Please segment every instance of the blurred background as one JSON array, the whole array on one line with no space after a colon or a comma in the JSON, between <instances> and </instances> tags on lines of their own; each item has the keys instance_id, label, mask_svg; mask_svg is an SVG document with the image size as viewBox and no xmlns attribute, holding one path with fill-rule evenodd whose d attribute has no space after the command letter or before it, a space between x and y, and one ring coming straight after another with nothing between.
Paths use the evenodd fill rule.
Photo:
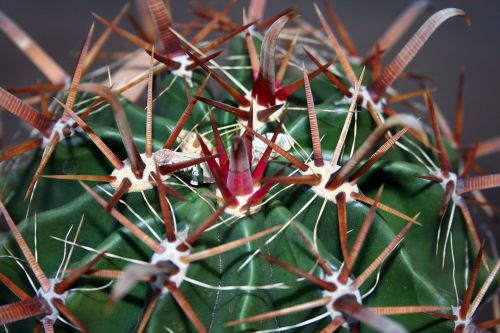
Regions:
<instances>
[{"instance_id":1,"label":"blurred background","mask_svg":"<svg viewBox=\"0 0 500 333\"><path fill-rule=\"evenodd\" d=\"M441 26L409 66L408 70L433 77L430 85L436 89L433 95L448 121L453 124L456 101L458 76L461 68L465 67L465 112L463 144L472 145L476 139L485 140L500 135L500 122L498 100L500 93L500 1L440 0L433 2L433 11L452 6L465 9L473 25L469 26L461 19L455 18ZM56 0L26 0L20 1L0 0L0 8L22 27L68 72L72 71L77 53L93 20L92 11L108 19L112 19L126 2L122 0L92 0L78 1ZM380 1L363 0L353 1L330 0L362 55L366 51L411 1L392 0ZM0 33L0 86L8 88L33 84L44 79L42 75L4 35ZM267 1L266 18L290 6L296 6L303 19L319 26L311 1ZM7 142L19 142L14 135L20 123L7 113L0 110L0 147ZM174 22L188 22L191 16L190 10L195 6L195 2L171 0ZM478 159L481 168L488 173L500 172L499 153ZM386 65L390 60L418 28L428 15L423 15L411 29L384 59ZM112 37L105 50L123 51L132 50L131 45L118 37ZM241 0L230 13L236 22L241 22L242 8L248 7L248 1ZM500 190L495 189L484 192L493 205L500 205ZM419 87L415 84L402 83L399 79L395 84L403 91L410 91ZM202 1L221 9L228 1ZM128 21L124 19L120 25L132 31ZM96 26L98 33L104 29L98 22Z\"/></svg>"}]
</instances>

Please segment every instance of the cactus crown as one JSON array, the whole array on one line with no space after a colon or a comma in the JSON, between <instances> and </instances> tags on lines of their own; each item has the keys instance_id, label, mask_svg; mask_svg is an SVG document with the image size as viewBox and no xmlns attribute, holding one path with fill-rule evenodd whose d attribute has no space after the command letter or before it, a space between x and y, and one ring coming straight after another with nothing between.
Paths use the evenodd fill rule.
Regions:
<instances>
[{"instance_id":1,"label":"cactus crown","mask_svg":"<svg viewBox=\"0 0 500 333\"><path fill-rule=\"evenodd\" d=\"M43 72L50 83L31 87L24 91L35 95L39 110L0 86L0 106L34 128L30 140L3 149L0 211L11 232L1 239L0 272L1 290L0 323L18 333L32 330L102 332L279 332L283 331L332 332L341 329L387 332L480 332L498 323L498 319L475 325L473 316L493 282L500 266L486 256L465 201L469 193L500 185L500 175L470 175L478 145L461 157L460 128L451 136L433 101L430 88L400 94L391 86L439 25L454 17L468 17L461 9L447 8L432 14L384 69L381 59L414 20L428 8L428 1L415 1L364 57L360 55L329 2L324 0L327 16L315 5L321 29L314 28L290 9L268 19L264 17L265 0L252 0L241 26L227 17L236 1L231 1L220 11L200 3L195 15L208 19L206 26L194 21L179 31L168 5L161 0L137 1L141 22L132 17L136 33L120 28L120 21L129 9L126 5L111 22L95 14L95 18L107 28L95 42L93 25L83 43L73 74L69 75L19 27L0 11L0 27ZM140 49L121 61L122 69L110 74L110 82L100 83L102 73L89 71L110 35L115 33ZM417 107L429 114L429 129L417 117L394 110L393 103L423 97ZM117 79L132 68L134 73L122 82ZM223 35L212 41L209 36L218 29ZM459 105L464 87L461 75ZM478 280L482 286L473 298Z\"/></svg>"}]
</instances>

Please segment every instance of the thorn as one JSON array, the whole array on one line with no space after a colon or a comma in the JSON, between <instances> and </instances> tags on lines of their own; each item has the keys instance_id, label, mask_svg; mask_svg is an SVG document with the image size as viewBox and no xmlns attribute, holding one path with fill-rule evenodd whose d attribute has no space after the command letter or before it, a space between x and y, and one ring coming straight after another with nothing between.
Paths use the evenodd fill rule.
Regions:
<instances>
[{"instance_id":1,"label":"thorn","mask_svg":"<svg viewBox=\"0 0 500 333\"><path fill-rule=\"evenodd\" d=\"M166 250L164 248L140 229L127 218L117 210L112 207L109 213L121 224L128 229L142 242L156 253L162 253ZM84 183L80 182L80 185L101 205L104 209L107 205L107 202L94 191Z\"/></svg>"},{"instance_id":2,"label":"thorn","mask_svg":"<svg viewBox=\"0 0 500 333\"><path fill-rule=\"evenodd\" d=\"M256 21L252 21L236 29L230 33L212 42L200 49L201 52L205 53L212 50L216 48L235 37L235 36L248 29L248 28L256 23Z\"/></svg>"},{"instance_id":3,"label":"thorn","mask_svg":"<svg viewBox=\"0 0 500 333\"><path fill-rule=\"evenodd\" d=\"M231 250L240 247L245 244L266 236L282 228L282 225L279 225L254 234L250 236L233 241L224 244L219 246L214 247L181 257L181 260L187 263L190 263L212 257Z\"/></svg>"},{"instance_id":4,"label":"thorn","mask_svg":"<svg viewBox=\"0 0 500 333\"><path fill-rule=\"evenodd\" d=\"M463 200L459 200L458 205L461 211L467 226L472 237L475 248L478 250L481 248L481 243L471 215L469 210L466 204ZM486 258L483 256L482 260L483 264L487 271L489 271L490 270Z\"/></svg>"},{"instance_id":5,"label":"thorn","mask_svg":"<svg viewBox=\"0 0 500 333\"><path fill-rule=\"evenodd\" d=\"M415 56L421 48L439 26L447 20L455 16L463 16L468 22L468 19L464 11L454 8L448 8L437 12L428 19L406 44L382 73L380 77L369 86L369 89L373 102L378 103L387 89L405 68L408 64Z\"/></svg>"},{"instance_id":6,"label":"thorn","mask_svg":"<svg viewBox=\"0 0 500 333\"><path fill-rule=\"evenodd\" d=\"M155 308L161 295L162 295L162 291L159 289L155 290L154 290L153 294L145 310L137 331L137 333L143 333L145 330Z\"/></svg>"},{"instance_id":7,"label":"thorn","mask_svg":"<svg viewBox=\"0 0 500 333\"><path fill-rule=\"evenodd\" d=\"M453 193L455 189L455 185L453 181L452 182L451 180L446 183L445 193L439 212L439 216L442 217L446 210L452 197Z\"/></svg>"},{"instance_id":8,"label":"thorn","mask_svg":"<svg viewBox=\"0 0 500 333\"><path fill-rule=\"evenodd\" d=\"M477 152L477 156L480 157L484 156L500 151L500 136L484 141L481 142Z\"/></svg>"},{"instance_id":9,"label":"thorn","mask_svg":"<svg viewBox=\"0 0 500 333\"><path fill-rule=\"evenodd\" d=\"M303 175L289 176L291 175L283 176L279 176L267 177L262 179L262 183L267 184L280 184L284 185L293 184L298 184L302 185L303 184L312 186L316 186L320 184L321 180L321 175L312 174L310 175Z\"/></svg>"},{"instance_id":10,"label":"thorn","mask_svg":"<svg viewBox=\"0 0 500 333\"><path fill-rule=\"evenodd\" d=\"M393 96L388 96L387 99L387 105L389 105L401 102L407 101L414 98L422 96L425 96L426 89L420 89L413 91ZM436 90L437 89L433 88L428 90L430 90L430 92L435 92Z\"/></svg>"},{"instance_id":11,"label":"thorn","mask_svg":"<svg viewBox=\"0 0 500 333\"><path fill-rule=\"evenodd\" d=\"M331 301L331 297L324 297L319 299L288 307L284 309L277 310L249 317L244 319L231 321L224 324L224 327L230 327L242 324L257 322L269 319L274 319L280 317L285 316L304 311L327 305Z\"/></svg>"},{"instance_id":12,"label":"thorn","mask_svg":"<svg viewBox=\"0 0 500 333\"><path fill-rule=\"evenodd\" d=\"M466 153L464 166L459 178L462 179L468 176L469 173L473 165L475 157L476 157L479 146L479 141L476 141L473 147L467 150Z\"/></svg>"},{"instance_id":13,"label":"thorn","mask_svg":"<svg viewBox=\"0 0 500 333\"><path fill-rule=\"evenodd\" d=\"M15 322L25 319L34 317L39 316L45 316L51 314L52 310L45 300L39 296L30 298L6 305L0 306L0 325L4 325Z\"/></svg>"},{"instance_id":14,"label":"thorn","mask_svg":"<svg viewBox=\"0 0 500 333\"><path fill-rule=\"evenodd\" d=\"M27 300L31 297L19 287L11 280L5 275L2 273L0 273L0 282L1 282L15 295L21 300Z\"/></svg>"},{"instance_id":15,"label":"thorn","mask_svg":"<svg viewBox=\"0 0 500 333\"><path fill-rule=\"evenodd\" d=\"M371 206L369 211L365 218L351 249L351 252L349 256L350 262L350 271L344 267L339 278L340 282L346 281L357 259L361 249L368 234L368 232L375 217L381 195L382 195L384 186L382 185L379 189L372 205Z\"/></svg>"},{"instance_id":16,"label":"thorn","mask_svg":"<svg viewBox=\"0 0 500 333\"><path fill-rule=\"evenodd\" d=\"M378 208L393 215L398 217L408 222L413 223L420 225L420 224L417 220L416 222L416 217L412 218L400 212L395 209L388 206L384 204L379 202L377 205L377 209ZM374 204L374 200L361 194L353 192L351 195L352 198L358 201L363 202L369 205L373 205Z\"/></svg>"},{"instance_id":17,"label":"thorn","mask_svg":"<svg viewBox=\"0 0 500 333\"><path fill-rule=\"evenodd\" d=\"M111 183L115 181L116 181L116 177L112 176L87 175L43 175L40 177L52 179L67 180L74 180L89 181L98 182Z\"/></svg>"},{"instance_id":18,"label":"thorn","mask_svg":"<svg viewBox=\"0 0 500 333\"><path fill-rule=\"evenodd\" d=\"M500 174L490 174L492 175L477 176L469 177L461 180L461 184L457 188L457 195L461 195L468 192L481 190L491 188L495 188L500 186Z\"/></svg>"},{"instance_id":19,"label":"thorn","mask_svg":"<svg viewBox=\"0 0 500 333\"><path fill-rule=\"evenodd\" d=\"M327 0L322 1L324 7L326 7L327 13L333 23L334 27L338 32L340 38L349 55L355 58L358 54L357 48L355 46L347 30L342 22L338 17L332 7L330 2Z\"/></svg>"},{"instance_id":20,"label":"thorn","mask_svg":"<svg viewBox=\"0 0 500 333\"><path fill-rule=\"evenodd\" d=\"M312 144L313 148L314 163L316 167L322 167L324 164L321 147L320 136L317 119L312 93L309 80L303 63L302 69L307 103L307 108L310 127Z\"/></svg>"},{"instance_id":21,"label":"thorn","mask_svg":"<svg viewBox=\"0 0 500 333\"><path fill-rule=\"evenodd\" d=\"M267 146L262 156L255 167L252 176L255 183L259 183L264 174L272 152L271 146L267 145ZM271 142L275 143L281 130L288 111L286 106L283 111L279 122L275 129L275 130L271 139Z\"/></svg>"},{"instance_id":22,"label":"thorn","mask_svg":"<svg viewBox=\"0 0 500 333\"><path fill-rule=\"evenodd\" d=\"M332 165L338 165L341 154L344 148L345 143L355 109L356 108L363 77L365 73L364 68L361 74L359 80L356 81L354 88L354 93L351 98L351 103L347 114L345 119L341 133L335 149L330 163Z\"/></svg>"},{"instance_id":23,"label":"thorn","mask_svg":"<svg viewBox=\"0 0 500 333\"><path fill-rule=\"evenodd\" d=\"M221 50L216 52L215 52L199 59L199 62L204 64L210 61L218 56L224 52L225 51ZM186 70L193 70L197 67L200 66L196 63L192 63L186 67Z\"/></svg>"},{"instance_id":24,"label":"thorn","mask_svg":"<svg viewBox=\"0 0 500 333\"><path fill-rule=\"evenodd\" d=\"M303 78L300 78L295 81L291 83L286 86L279 88L276 92L276 98L281 101L285 101L293 94L305 84ZM308 74L309 81L313 79L323 72L325 72L331 65L335 61L331 60L326 63L326 64L322 66Z\"/></svg>"},{"instance_id":25,"label":"thorn","mask_svg":"<svg viewBox=\"0 0 500 333\"><path fill-rule=\"evenodd\" d=\"M333 292L337 290L337 286L333 283L325 281L313 275L301 270L300 269L289 264L278 260L272 257L265 254L261 254L260 257L265 260L286 270L294 274L304 278L318 286L323 289L328 291Z\"/></svg>"},{"instance_id":26,"label":"thorn","mask_svg":"<svg viewBox=\"0 0 500 333\"><path fill-rule=\"evenodd\" d=\"M13 88L7 89L8 92L12 94L32 94L44 92L58 91L64 89L64 84L36 84L38 85L28 86L15 87Z\"/></svg>"},{"instance_id":27,"label":"thorn","mask_svg":"<svg viewBox=\"0 0 500 333\"><path fill-rule=\"evenodd\" d=\"M333 275L333 273L330 269L327 264L321 257L318 252L314 247L312 243L310 242L302 231L298 226L296 223L292 222L292 224L299 235L300 237L303 241L308 249L313 255L322 269L326 275L331 276Z\"/></svg>"},{"instance_id":28,"label":"thorn","mask_svg":"<svg viewBox=\"0 0 500 333\"><path fill-rule=\"evenodd\" d=\"M264 21L261 20L261 22L257 24L257 28L263 30L270 26L280 18L286 15L292 14L296 9L295 7L290 7L292 8L289 8L277 13L277 14Z\"/></svg>"},{"instance_id":29,"label":"thorn","mask_svg":"<svg viewBox=\"0 0 500 333\"><path fill-rule=\"evenodd\" d=\"M340 242L341 246L342 256L344 260L344 266L346 271L350 272L352 268L350 257L348 249L347 221L346 195L345 192L339 192L335 197L337 204L338 220L339 234Z\"/></svg>"},{"instance_id":30,"label":"thorn","mask_svg":"<svg viewBox=\"0 0 500 333\"><path fill-rule=\"evenodd\" d=\"M99 260L103 258L107 251L105 250L96 256L90 261L82 267L71 272L70 276L69 276L54 286L54 291L58 294L62 294L66 292L73 284L77 282L80 277L87 273Z\"/></svg>"},{"instance_id":31,"label":"thorn","mask_svg":"<svg viewBox=\"0 0 500 333\"><path fill-rule=\"evenodd\" d=\"M121 37L125 39L141 49L150 50L151 50L151 44L142 39L115 25L106 20L97 14L96 13L92 13L92 14L95 18L109 29L110 29L116 33Z\"/></svg>"},{"instance_id":32,"label":"thorn","mask_svg":"<svg viewBox=\"0 0 500 333\"><path fill-rule=\"evenodd\" d=\"M47 78L52 84L60 84L64 82L68 76L66 72L24 31L2 11L0 11L0 28L30 60Z\"/></svg>"},{"instance_id":33,"label":"thorn","mask_svg":"<svg viewBox=\"0 0 500 333\"><path fill-rule=\"evenodd\" d=\"M142 178L143 172L145 165L139 153L135 144L133 135L131 131L123 106L120 101L118 96L105 86L93 83L87 83L79 86L79 91L95 94L105 99L110 105L116 122L132 169L137 179Z\"/></svg>"},{"instance_id":34,"label":"thorn","mask_svg":"<svg viewBox=\"0 0 500 333\"><path fill-rule=\"evenodd\" d=\"M473 316L486 293L488 291L487 290L494 280L500 268L500 262L498 259L494 267L491 271L481 287L468 311L467 315L469 318Z\"/></svg>"},{"instance_id":35,"label":"thorn","mask_svg":"<svg viewBox=\"0 0 500 333\"><path fill-rule=\"evenodd\" d=\"M250 196L245 204L241 207L240 211L244 212L246 211L248 216L249 214L250 216L250 208L257 205L261 203L264 198L269 192L271 188L271 184L264 184ZM284 172L285 168L286 167L282 167L275 175L275 176L279 176L280 175ZM255 185L255 180L254 183Z\"/></svg>"},{"instance_id":36,"label":"thorn","mask_svg":"<svg viewBox=\"0 0 500 333\"><path fill-rule=\"evenodd\" d=\"M225 170L229 170L229 159L228 157L219 132L217 125L213 117L212 112L209 112L209 116L211 124L213 134L216 147L217 153L219 156L219 162L223 174L221 175L226 179L227 177L227 173L225 173Z\"/></svg>"},{"instance_id":37,"label":"thorn","mask_svg":"<svg viewBox=\"0 0 500 333\"><path fill-rule=\"evenodd\" d=\"M256 98L258 104L266 107L275 105L276 101L276 91L275 68L275 55L277 40L280 33L287 22L295 16L295 14L288 14L278 18L271 26L266 33L262 42L260 54L260 63L259 72L252 91L252 97Z\"/></svg>"},{"instance_id":38,"label":"thorn","mask_svg":"<svg viewBox=\"0 0 500 333\"><path fill-rule=\"evenodd\" d=\"M38 181L38 180L42 173L50 158L54 152L56 147L59 142L59 135L57 132L53 137L51 141L44 152L42 158L32 179L29 186L27 191L24 197L25 202L29 197L33 191Z\"/></svg>"},{"instance_id":39,"label":"thorn","mask_svg":"<svg viewBox=\"0 0 500 333\"><path fill-rule=\"evenodd\" d=\"M341 91L344 96L348 97L352 97L352 94L348 89L341 81L340 79L336 77L333 73L328 70L328 68L325 68L323 72L335 87ZM323 68L323 67L320 62L308 49L303 46L303 49L306 54L315 64L318 68Z\"/></svg>"},{"instance_id":40,"label":"thorn","mask_svg":"<svg viewBox=\"0 0 500 333\"><path fill-rule=\"evenodd\" d=\"M0 210L3 215L8 226L12 233L12 234L21 250L29 265L35 275L41 286L44 292L49 292L51 283L42 270L32 253L26 242L22 236L7 210L2 202L0 200Z\"/></svg>"},{"instance_id":41,"label":"thorn","mask_svg":"<svg viewBox=\"0 0 500 333\"><path fill-rule=\"evenodd\" d=\"M148 76L147 87L147 107L146 130L146 139L145 156L149 158L152 156L152 152L153 146L152 148L153 116L153 72L154 58L155 57L151 56ZM154 54L154 45L151 53Z\"/></svg>"},{"instance_id":42,"label":"thorn","mask_svg":"<svg viewBox=\"0 0 500 333\"><path fill-rule=\"evenodd\" d=\"M377 43L375 53L371 62L373 69L372 80L376 80L380 77L382 69L381 58L381 57L384 52Z\"/></svg>"},{"instance_id":43,"label":"thorn","mask_svg":"<svg viewBox=\"0 0 500 333\"><path fill-rule=\"evenodd\" d=\"M357 80L353 70L348 60L337 39L333 33L322 13L316 4L314 5L317 15L319 18L322 26L327 35L330 42L331 46L338 58L346 75L352 86L354 86Z\"/></svg>"},{"instance_id":44,"label":"thorn","mask_svg":"<svg viewBox=\"0 0 500 333\"><path fill-rule=\"evenodd\" d=\"M117 202L119 202L123 195L126 194L132 185L132 184L128 178L124 178L117 189L116 190L112 197L107 204L105 208L106 211L108 212L114 207Z\"/></svg>"},{"instance_id":45,"label":"thorn","mask_svg":"<svg viewBox=\"0 0 500 333\"><path fill-rule=\"evenodd\" d=\"M29 151L39 148L42 145L43 141L42 139L33 139L21 143L0 149L0 152L6 152L6 153L0 156L0 162L1 162L5 161L22 154Z\"/></svg>"},{"instance_id":46,"label":"thorn","mask_svg":"<svg viewBox=\"0 0 500 333\"><path fill-rule=\"evenodd\" d=\"M192 38L191 43L193 45L195 45L201 42L210 32L214 30L216 26L223 17L226 17L236 3L236 0L230 0L228 4L224 7L222 11L215 14L211 21L207 24Z\"/></svg>"},{"instance_id":47,"label":"thorn","mask_svg":"<svg viewBox=\"0 0 500 333\"><path fill-rule=\"evenodd\" d=\"M295 166L302 171L307 171L309 168L306 164L302 162L289 153L279 146L254 130L244 125L241 126L243 126L248 130L252 132L256 137L265 143L282 156Z\"/></svg>"},{"instance_id":48,"label":"thorn","mask_svg":"<svg viewBox=\"0 0 500 333\"><path fill-rule=\"evenodd\" d=\"M371 55L375 53L376 46L379 45L380 49L387 53L393 47L415 22L422 13L430 8L430 2L427 0L418 0L411 3L398 17L389 27L380 38L376 41L372 47L367 53L366 59L372 56Z\"/></svg>"},{"instance_id":49,"label":"thorn","mask_svg":"<svg viewBox=\"0 0 500 333\"><path fill-rule=\"evenodd\" d=\"M451 167L446 150L444 146L443 142L439 128L433 101L428 89L426 89L425 100L429 113L430 118L434 133L437 147L439 153L438 157L440 162L441 172L444 178L448 178L451 170Z\"/></svg>"},{"instance_id":50,"label":"thorn","mask_svg":"<svg viewBox=\"0 0 500 333\"><path fill-rule=\"evenodd\" d=\"M249 118L249 112L227 104L220 102L219 101L207 98L195 96L194 98L197 100L209 105L227 112L230 113L243 120L248 120Z\"/></svg>"},{"instance_id":51,"label":"thorn","mask_svg":"<svg viewBox=\"0 0 500 333\"><path fill-rule=\"evenodd\" d=\"M278 104L261 110L257 112L257 119L261 122L267 122L269 121L269 117L277 111L281 109L282 108L284 104Z\"/></svg>"},{"instance_id":52,"label":"thorn","mask_svg":"<svg viewBox=\"0 0 500 333\"><path fill-rule=\"evenodd\" d=\"M157 186L157 190L160 203L164 226L167 240L170 242L175 242L176 240L175 232L172 220L172 217L169 205L167 201L166 195L167 195L165 187L160 176L158 172L158 166L156 165L157 172L154 173L153 176Z\"/></svg>"},{"instance_id":53,"label":"thorn","mask_svg":"<svg viewBox=\"0 0 500 333\"><path fill-rule=\"evenodd\" d=\"M220 207L207 219L181 244L177 245L177 250L183 252L187 250L191 246L202 236L204 231L213 225L217 220L225 211L225 209L232 203L228 202L224 202L224 204Z\"/></svg>"},{"instance_id":54,"label":"thorn","mask_svg":"<svg viewBox=\"0 0 500 333\"><path fill-rule=\"evenodd\" d=\"M401 241L409 230L413 223L409 222L400 232L388 245L370 265L356 278L352 284L352 288L357 288L362 285L371 274L382 264L395 248Z\"/></svg>"},{"instance_id":55,"label":"thorn","mask_svg":"<svg viewBox=\"0 0 500 333\"><path fill-rule=\"evenodd\" d=\"M76 63L67 97L66 102L66 107L69 109L73 109L74 104L78 90L78 86L80 83L84 68L85 61L87 56L90 43L94 30L94 24L92 24L90 29L83 43L78 59ZM65 123L70 117L67 113L63 113L61 120Z\"/></svg>"},{"instance_id":56,"label":"thorn","mask_svg":"<svg viewBox=\"0 0 500 333\"><path fill-rule=\"evenodd\" d=\"M69 114L70 116L79 126L95 144L97 148L101 151L114 167L116 169L123 169L123 163L100 138L76 113L70 109L66 108L64 104L59 101L60 100L54 99L58 104L64 108L65 112Z\"/></svg>"},{"instance_id":57,"label":"thorn","mask_svg":"<svg viewBox=\"0 0 500 333\"><path fill-rule=\"evenodd\" d=\"M183 311L190 320L193 325L199 333L206 333L208 332L205 328L203 324L196 313L190 305L176 285L172 282L165 282L165 286L169 291L172 296L176 301L179 305Z\"/></svg>"},{"instance_id":58,"label":"thorn","mask_svg":"<svg viewBox=\"0 0 500 333\"><path fill-rule=\"evenodd\" d=\"M213 160L219 156L217 155L213 155L209 156L205 156L197 158L192 158L192 159L181 162L161 165L159 168L160 174L163 175L171 174L177 171L189 168L193 166L201 164Z\"/></svg>"},{"instance_id":59,"label":"thorn","mask_svg":"<svg viewBox=\"0 0 500 333\"><path fill-rule=\"evenodd\" d=\"M390 137L375 153L371 155L369 159L349 178L349 182L354 185L379 159L383 157L388 150L408 131L408 128L403 128L402 130L398 131L395 135Z\"/></svg>"},{"instance_id":60,"label":"thorn","mask_svg":"<svg viewBox=\"0 0 500 333\"><path fill-rule=\"evenodd\" d=\"M287 52L281 62L281 64L278 71L276 75L276 86L280 86L283 79L291 58L299 36L299 32L298 31L289 46L287 50Z\"/></svg>"},{"instance_id":61,"label":"thorn","mask_svg":"<svg viewBox=\"0 0 500 333\"><path fill-rule=\"evenodd\" d=\"M474 290L477 279L477 277L480 267L483 254L484 246L484 242L479 249L476 259L474 263L472 271L467 284L466 292L459 310L459 318L462 320L466 320L470 303L472 299L472 294Z\"/></svg>"},{"instance_id":62,"label":"thorn","mask_svg":"<svg viewBox=\"0 0 500 333\"><path fill-rule=\"evenodd\" d=\"M169 16L167 8L162 0L148 0L147 3L157 28L160 34L160 36L164 49L165 53L170 56L174 56L183 53L183 51L180 42L176 36L171 32L172 24L171 17Z\"/></svg>"},{"instance_id":63,"label":"thorn","mask_svg":"<svg viewBox=\"0 0 500 333\"><path fill-rule=\"evenodd\" d=\"M333 190L340 186L369 151L371 151L377 142L383 137L386 132L394 127L399 126L412 128L420 133L424 134L425 132L421 123L417 119L412 116L406 115L397 115L388 118L383 124L378 126L369 136L357 150L345 165L343 166L332 176L327 184L326 189Z\"/></svg>"},{"instance_id":64,"label":"thorn","mask_svg":"<svg viewBox=\"0 0 500 333\"><path fill-rule=\"evenodd\" d=\"M3 108L15 116L19 118L28 124L42 133L46 138L50 138L50 131L54 123L53 120L44 116L35 109L29 105L7 91L0 87L0 107ZM2 14L0 10L0 23Z\"/></svg>"},{"instance_id":65,"label":"thorn","mask_svg":"<svg viewBox=\"0 0 500 333\"><path fill-rule=\"evenodd\" d=\"M56 298L52 300L52 303L62 315L67 318L70 322L82 332L84 333L88 333L88 331L85 327L76 317L64 304L62 300Z\"/></svg>"},{"instance_id":66,"label":"thorn","mask_svg":"<svg viewBox=\"0 0 500 333\"><path fill-rule=\"evenodd\" d=\"M224 172L221 170L215 160L211 159L207 161L207 163L212 174L213 175L218 188L220 191L224 199L224 201L229 202L233 205L237 204L237 200L228 188L227 188L225 180L223 177ZM197 138L204 155L208 157L213 155L209 150L204 141L202 137L197 133Z\"/></svg>"},{"instance_id":67,"label":"thorn","mask_svg":"<svg viewBox=\"0 0 500 333\"><path fill-rule=\"evenodd\" d=\"M203 63L202 63L200 59L188 50L184 50L192 60L206 72L210 74L213 79L225 90L243 107L249 107L250 103L244 95L243 95L230 85L221 78L207 66Z\"/></svg>"},{"instance_id":68,"label":"thorn","mask_svg":"<svg viewBox=\"0 0 500 333\"><path fill-rule=\"evenodd\" d=\"M337 317L334 319L326 326L319 332L322 333L331 333L335 332L339 328L345 323L345 319L342 317Z\"/></svg>"},{"instance_id":69,"label":"thorn","mask_svg":"<svg viewBox=\"0 0 500 333\"><path fill-rule=\"evenodd\" d=\"M168 149L172 149L173 146L183 128L187 121L197 102L198 101L196 97L200 97L203 92L210 77L210 72L200 86L197 91L194 97L190 101L183 113L177 122L175 127L172 131L169 137L162 148Z\"/></svg>"}]
</instances>

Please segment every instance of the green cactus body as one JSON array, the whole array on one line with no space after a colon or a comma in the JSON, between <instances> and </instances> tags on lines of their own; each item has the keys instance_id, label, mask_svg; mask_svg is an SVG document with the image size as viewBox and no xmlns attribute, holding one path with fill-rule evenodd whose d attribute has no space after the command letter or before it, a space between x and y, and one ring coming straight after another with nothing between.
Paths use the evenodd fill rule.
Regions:
<instances>
[{"instance_id":1,"label":"green cactus body","mask_svg":"<svg viewBox=\"0 0 500 333\"><path fill-rule=\"evenodd\" d=\"M132 270L141 266L144 274L131 287L113 288L108 278L87 273L69 290L64 303L89 332L136 332L151 302L155 302L144 332L195 332L205 330L215 332L280 331L317 332L333 322L346 327L359 321L334 308L336 301L344 296L383 313L382 307L433 306L445 314L456 301L454 287L461 296L468 285L462 273L471 270L477 250L454 198L442 219L439 214L446 187L418 177L436 174L430 166L440 165L436 154L407 133L354 183L344 179L343 185L330 191L327 180L346 164L378 126L367 108L358 105L337 163L330 164L350 110L350 100L321 73L310 80L324 165L318 166L304 86L277 103L285 103L272 119L260 123L259 134L275 133L284 110L288 108L281 134L289 140L289 153L310 169L301 171L280 155L268 162L263 179L279 176L322 176L320 183L281 185L272 183L257 204L245 207L246 200L267 184L260 178L251 192L235 197L241 202L236 207L227 203L217 220L191 246L180 248L186 238L224 205L223 191L213 184L206 165L165 174L160 178L185 199L169 195L166 207L159 199L154 181L147 179L151 186L142 192L134 190L122 197L113 209L135 224L140 232L152 240L149 244L118 222L76 181L40 178L31 199L26 219L27 203L22 199L42 154L41 149L19 163L1 179L6 190L2 201L33 251L35 238L39 264L50 279L69 274L62 271L70 252L69 270L81 267L103 251L107 253L92 268L95 272ZM198 68L192 72L187 93L182 79L171 72L156 75L157 98L153 114L153 152L158 153L190 103L185 96L193 97L206 77L206 72ZM85 134L78 133L60 142L45 169L45 175L115 175L113 167ZM209 161L220 166L221 157L208 113L212 114L229 157L234 135L242 135L241 144L251 135L254 149L260 143L259 138L238 124L248 124L232 114L215 109L199 99L182 129L203 134L203 141L219 159ZM87 123L121 161L127 160L127 152L122 145L123 134L118 130L110 106L105 104L87 118ZM13 237L7 234L0 239L1 272L31 296L35 296L26 274L19 266L28 267ZM226 50L230 66L239 66L230 73L250 93L254 88L245 36L234 36ZM371 207L365 198L374 199L382 184L384 188L379 202L399 212L399 217L379 205L354 265L344 281L339 277L346 264L343 246L351 251ZM454 331L454 322L435 318L423 312L388 317L409 331L428 332ZM146 147L146 113L142 106L120 97L137 148L142 154ZM193 256L204 250L230 243L269 230L269 234L225 252L197 260ZM317 301L304 311L250 323L238 321L255 315ZM295 275L266 256L299 269L336 286L331 290ZM226 94L206 88L200 97L223 102L249 113L250 107L242 105ZM357 287L352 285L392 241L393 247L381 265ZM101 197L108 201L118 187L85 182ZM190 150L177 150L195 159L206 155L194 133ZM31 332L36 318L7 325L9 332ZM93 93L79 93L74 111L84 111L95 99ZM174 237L170 240L164 226L165 206L172 219ZM456 171L462 162L458 152L448 147L450 162ZM2 305L18 301L3 285L0 299ZM367 69L361 88L367 102L367 88L375 81ZM340 214L346 214L347 244L340 242L345 230L339 229ZM281 88L303 76L300 71L288 74L281 84ZM55 332L75 332L74 328L56 320ZM178 291L189 304L199 321L194 320L179 299ZM255 34L253 43L260 51L263 38ZM362 159L361 166L381 144L381 140ZM353 61L353 71L358 79L363 69ZM481 266L478 281L484 281L489 273ZM401 231L410 228L401 242L393 243ZM258 164L254 155L249 164L252 173ZM269 106L260 106L253 102L254 114ZM321 268L315 255L316 251L328 269ZM444 250L443 243L447 234L448 222L451 234ZM125 293L110 306L110 299L118 293ZM361 332L373 331L368 325L361 324ZM317 69L309 60L306 67L311 72ZM341 80L349 88L349 80L342 75ZM380 104L376 104L377 112L384 112ZM172 149L181 145L178 139Z\"/></svg>"}]
</instances>

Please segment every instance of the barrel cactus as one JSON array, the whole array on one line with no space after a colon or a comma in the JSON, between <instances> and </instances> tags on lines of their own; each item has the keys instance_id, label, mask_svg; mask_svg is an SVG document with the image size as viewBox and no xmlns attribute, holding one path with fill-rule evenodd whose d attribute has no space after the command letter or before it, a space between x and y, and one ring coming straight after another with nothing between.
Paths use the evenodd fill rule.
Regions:
<instances>
[{"instance_id":1,"label":"barrel cactus","mask_svg":"<svg viewBox=\"0 0 500 333\"><path fill-rule=\"evenodd\" d=\"M387 66L381 67L381 56L428 6L427 1L415 1L364 58L360 56L328 1L323 2L325 11L316 6L319 30L289 9L269 18L264 17L265 1L252 0L241 25L227 17L235 0L219 11L201 4L207 24L191 23L178 31L169 8L162 0L136 1L141 21L134 20L135 33L119 27L127 6L111 21L95 15L107 30L94 42L92 26L85 39L72 74L68 74L5 14L0 11L0 27L40 68L50 82L27 88L38 107L0 87L0 106L34 128L27 141L2 149L1 214L10 231L0 238L1 321L6 331L87 332L332 332L337 330L393 332L482 332L498 323L498 318L478 324L473 314L494 286L499 264L485 254L464 197L500 184L500 175L470 175L476 149L464 149L447 133L441 134L444 123L427 87L413 93L400 93L391 86L432 33L448 19L467 16L461 9L449 8L434 12ZM140 48L105 70L89 70L110 35L114 33ZM429 121L395 109L394 102L410 99ZM126 71L133 72L124 83L116 79ZM224 32L215 39L210 37L215 30ZM332 20L339 39L329 25Z\"/></svg>"}]
</instances>

